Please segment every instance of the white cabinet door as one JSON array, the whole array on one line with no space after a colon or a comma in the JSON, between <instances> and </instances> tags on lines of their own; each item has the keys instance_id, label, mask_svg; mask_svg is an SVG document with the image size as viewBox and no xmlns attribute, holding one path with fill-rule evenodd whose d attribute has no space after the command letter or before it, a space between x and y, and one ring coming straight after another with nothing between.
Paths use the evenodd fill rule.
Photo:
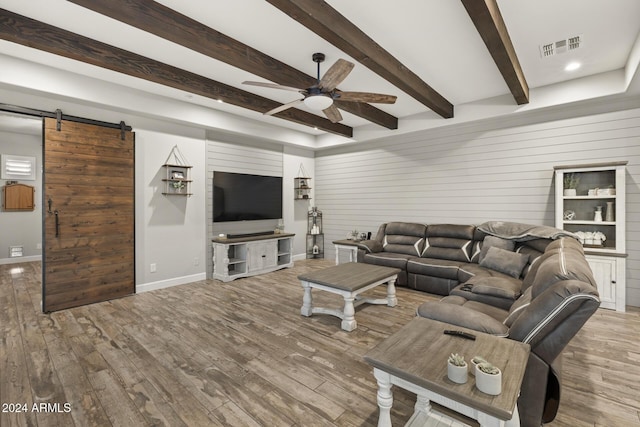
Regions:
<instances>
[{"instance_id":1,"label":"white cabinet door","mask_svg":"<svg viewBox=\"0 0 640 427\"><path fill-rule=\"evenodd\" d=\"M248 248L249 252L248 257L249 267L249 272L254 272L273 267L277 265L277 241L271 241L257 242L248 244Z\"/></svg>"},{"instance_id":2,"label":"white cabinet door","mask_svg":"<svg viewBox=\"0 0 640 427\"><path fill-rule=\"evenodd\" d=\"M624 293L624 290L618 289L620 285L624 286L624 278L618 278L618 268L619 260L614 257L604 257L600 256L586 255L586 258L593 272L597 284L597 288L600 295L602 309L603 308L615 309L620 311L624 311L624 305L620 308L620 303L624 304L624 299L619 297L624 295L617 295L621 292Z\"/></svg>"}]
</instances>

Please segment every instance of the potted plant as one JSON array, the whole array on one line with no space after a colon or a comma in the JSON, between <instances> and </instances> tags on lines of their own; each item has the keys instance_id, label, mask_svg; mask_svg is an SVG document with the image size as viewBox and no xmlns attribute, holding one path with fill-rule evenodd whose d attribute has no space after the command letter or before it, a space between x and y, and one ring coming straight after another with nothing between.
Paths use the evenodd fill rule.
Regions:
<instances>
[{"instance_id":1,"label":"potted plant","mask_svg":"<svg viewBox=\"0 0 640 427\"><path fill-rule=\"evenodd\" d=\"M181 193L183 188L185 187L185 183L182 181L172 181L172 183L171 184L177 193Z\"/></svg>"},{"instance_id":2,"label":"potted plant","mask_svg":"<svg viewBox=\"0 0 640 427\"><path fill-rule=\"evenodd\" d=\"M475 373L476 379L476 386L481 392L492 395L499 395L501 392L502 377L501 370L488 362L482 362L477 365Z\"/></svg>"},{"instance_id":3,"label":"potted plant","mask_svg":"<svg viewBox=\"0 0 640 427\"><path fill-rule=\"evenodd\" d=\"M467 382L467 377L468 369L467 364L463 356L456 353L452 353L448 358L447 369L447 374L449 379L454 382L459 384L463 384Z\"/></svg>"},{"instance_id":4,"label":"potted plant","mask_svg":"<svg viewBox=\"0 0 640 427\"><path fill-rule=\"evenodd\" d=\"M579 183L580 177L574 173L564 174L564 196L577 196L577 187Z\"/></svg>"},{"instance_id":5,"label":"potted plant","mask_svg":"<svg viewBox=\"0 0 640 427\"><path fill-rule=\"evenodd\" d=\"M482 357L478 356L474 356L471 360L471 364L470 371L471 375L475 375L475 370L477 365L481 363L486 363L486 360Z\"/></svg>"}]
</instances>

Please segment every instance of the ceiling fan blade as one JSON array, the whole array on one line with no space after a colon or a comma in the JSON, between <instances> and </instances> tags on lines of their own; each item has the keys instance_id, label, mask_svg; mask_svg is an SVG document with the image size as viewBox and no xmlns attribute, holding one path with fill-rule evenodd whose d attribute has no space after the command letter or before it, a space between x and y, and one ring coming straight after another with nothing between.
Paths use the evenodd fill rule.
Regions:
<instances>
[{"instance_id":1,"label":"ceiling fan blade","mask_svg":"<svg viewBox=\"0 0 640 427\"><path fill-rule=\"evenodd\" d=\"M327 71L319 82L318 87L324 91L322 92L329 92L335 89L348 75L352 70L354 68L354 64L350 62L343 59L338 59Z\"/></svg>"},{"instance_id":2,"label":"ceiling fan blade","mask_svg":"<svg viewBox=\"0 0 640 427\"><path fill-rule=\"evenodd\" d=\"M339 95L335 99L342 101L357 102L376 103L389 104L393 104L397 101L397 96L383 94L363 92L344 92L336 91L336 95Z\"/></svg>"},{"instance_id":3,"label":"ceiling fan blade","mask_svg":"<svg viewBox=\"0 0 640 427\"><path fill-rule=\"evenodd\" d=\"M295 107L295 106L300 104L303 103L303 99L299 99L301 100L296 100L282 105L264 113L264 115L273 115L277 113L285 110L289 108Z\"/></svg>"},{"instance_id":4,"label":"ceiling fan blade","mask_svg":"<svg viewBox=\"0 0 640 427\"><path fill-rule=\"evenodd\" d=\"M341 114L335 104L332 104L331 106L323 110L323 112L328 119L333 123L337 123L341 121L343 119Z\"/></svg>"},{"instance_id":5,"label":"ceiling fan blade","mask_svg":"<svg viewBox=\"0 0 640 427\"><path fill-rule=\"evenodd\" d=\"M271 88L291 91L300 92L304 92L305 90L277 84L265 82L245 81L241 84Z\"/></svg>"}]
</instances>

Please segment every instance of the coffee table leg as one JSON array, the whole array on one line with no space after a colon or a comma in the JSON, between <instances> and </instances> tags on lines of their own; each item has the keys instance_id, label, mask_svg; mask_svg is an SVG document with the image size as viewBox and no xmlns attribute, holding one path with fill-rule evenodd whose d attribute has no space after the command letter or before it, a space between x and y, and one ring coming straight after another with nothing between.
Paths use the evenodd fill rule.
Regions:
<instances>
[{"instance_id":1,"label":"coffee table leg","mask_svg":"<svg viewBox=\"0 0 640 427\"><path fill-rule=\"evenodd\" d=\"M376 378L378 386L377 401L379 408L379 414L378 427L392 427L390 413L393 403L393 395L391 391L391 380L389 374L374 367L374 377Z\"/></svg>"},{"instance_id":2,"label":"coffee table leg","mask_svg":"<svg viewBox=\"0 0 640 427\"><path fill-rule=\"evenodd\" d=\"M397 303L395 284L395 279L391 279L387 284L387 305L390 307L394 307L398 304Z\"/></svg>"},{"instance_id":3,"label":"coffee table leg","mask_svg":"<svg viewBox=\"0 0 640 427\"><path fill-rule=\"evenodd\" d=\"M308 317L312 315L313 307L313 303L311 291L312 289L309 282L303 281L301 283L304 289L303 304L301 310L301 314Z\"/></svg>"},{"instance_id":4,"label":"coffee table leg","mask_svg":"<svg viewBox=\"0 0 640 427\"><path fill-rule=\"evenodd\" d=\"M431 406L430 401L428 397L417 394L416 401L416 405L415 403L414 409L416 413L420 412L426 415L430 413L431 411Z\"/></svg>"},{"instance_id":5,"label":"coffee table leg","mask_svg":"<svg viewBox=\"0 0 640 427\"><path fill-rule=\"evenodd\" d=\"M344 300L345 302L343 312L343 319L341 324L341 328L346 331L352 331L357 328L357 323L355 319L355 310L353 302L355 298L352 294L348 296L344 296Z\"/></svg>"}]
</instances>

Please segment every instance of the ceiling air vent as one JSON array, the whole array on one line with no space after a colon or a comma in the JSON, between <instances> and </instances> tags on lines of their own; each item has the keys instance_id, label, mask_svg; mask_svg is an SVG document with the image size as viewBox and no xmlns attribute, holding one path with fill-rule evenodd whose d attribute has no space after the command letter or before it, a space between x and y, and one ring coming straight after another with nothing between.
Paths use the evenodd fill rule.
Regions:
<instances>
[{"instance_id":1,"label":"ceiling air vent","mask_svg":"<svg viewBox=\"0 0 640 427\"><path fill-rule=\"evenodd\" d=\"M568 49L570 50L574 50L580 47L582 42L581 36L573 36L575 37L570 37L568 40Z\"/></svg>"},{"instance_id":2,"label":"ceiling air vent","mask_svg":"<svg viewBox=\"0 0 640 427\"><path fill-rule=\"evenodd\" d=\"M557 55L565 53L577 49L582 46L583 42L583 38L580 34L566 39L559 40L555 42L540 45L540 53L543 58Z\"/></svg>"}]
</instances>

